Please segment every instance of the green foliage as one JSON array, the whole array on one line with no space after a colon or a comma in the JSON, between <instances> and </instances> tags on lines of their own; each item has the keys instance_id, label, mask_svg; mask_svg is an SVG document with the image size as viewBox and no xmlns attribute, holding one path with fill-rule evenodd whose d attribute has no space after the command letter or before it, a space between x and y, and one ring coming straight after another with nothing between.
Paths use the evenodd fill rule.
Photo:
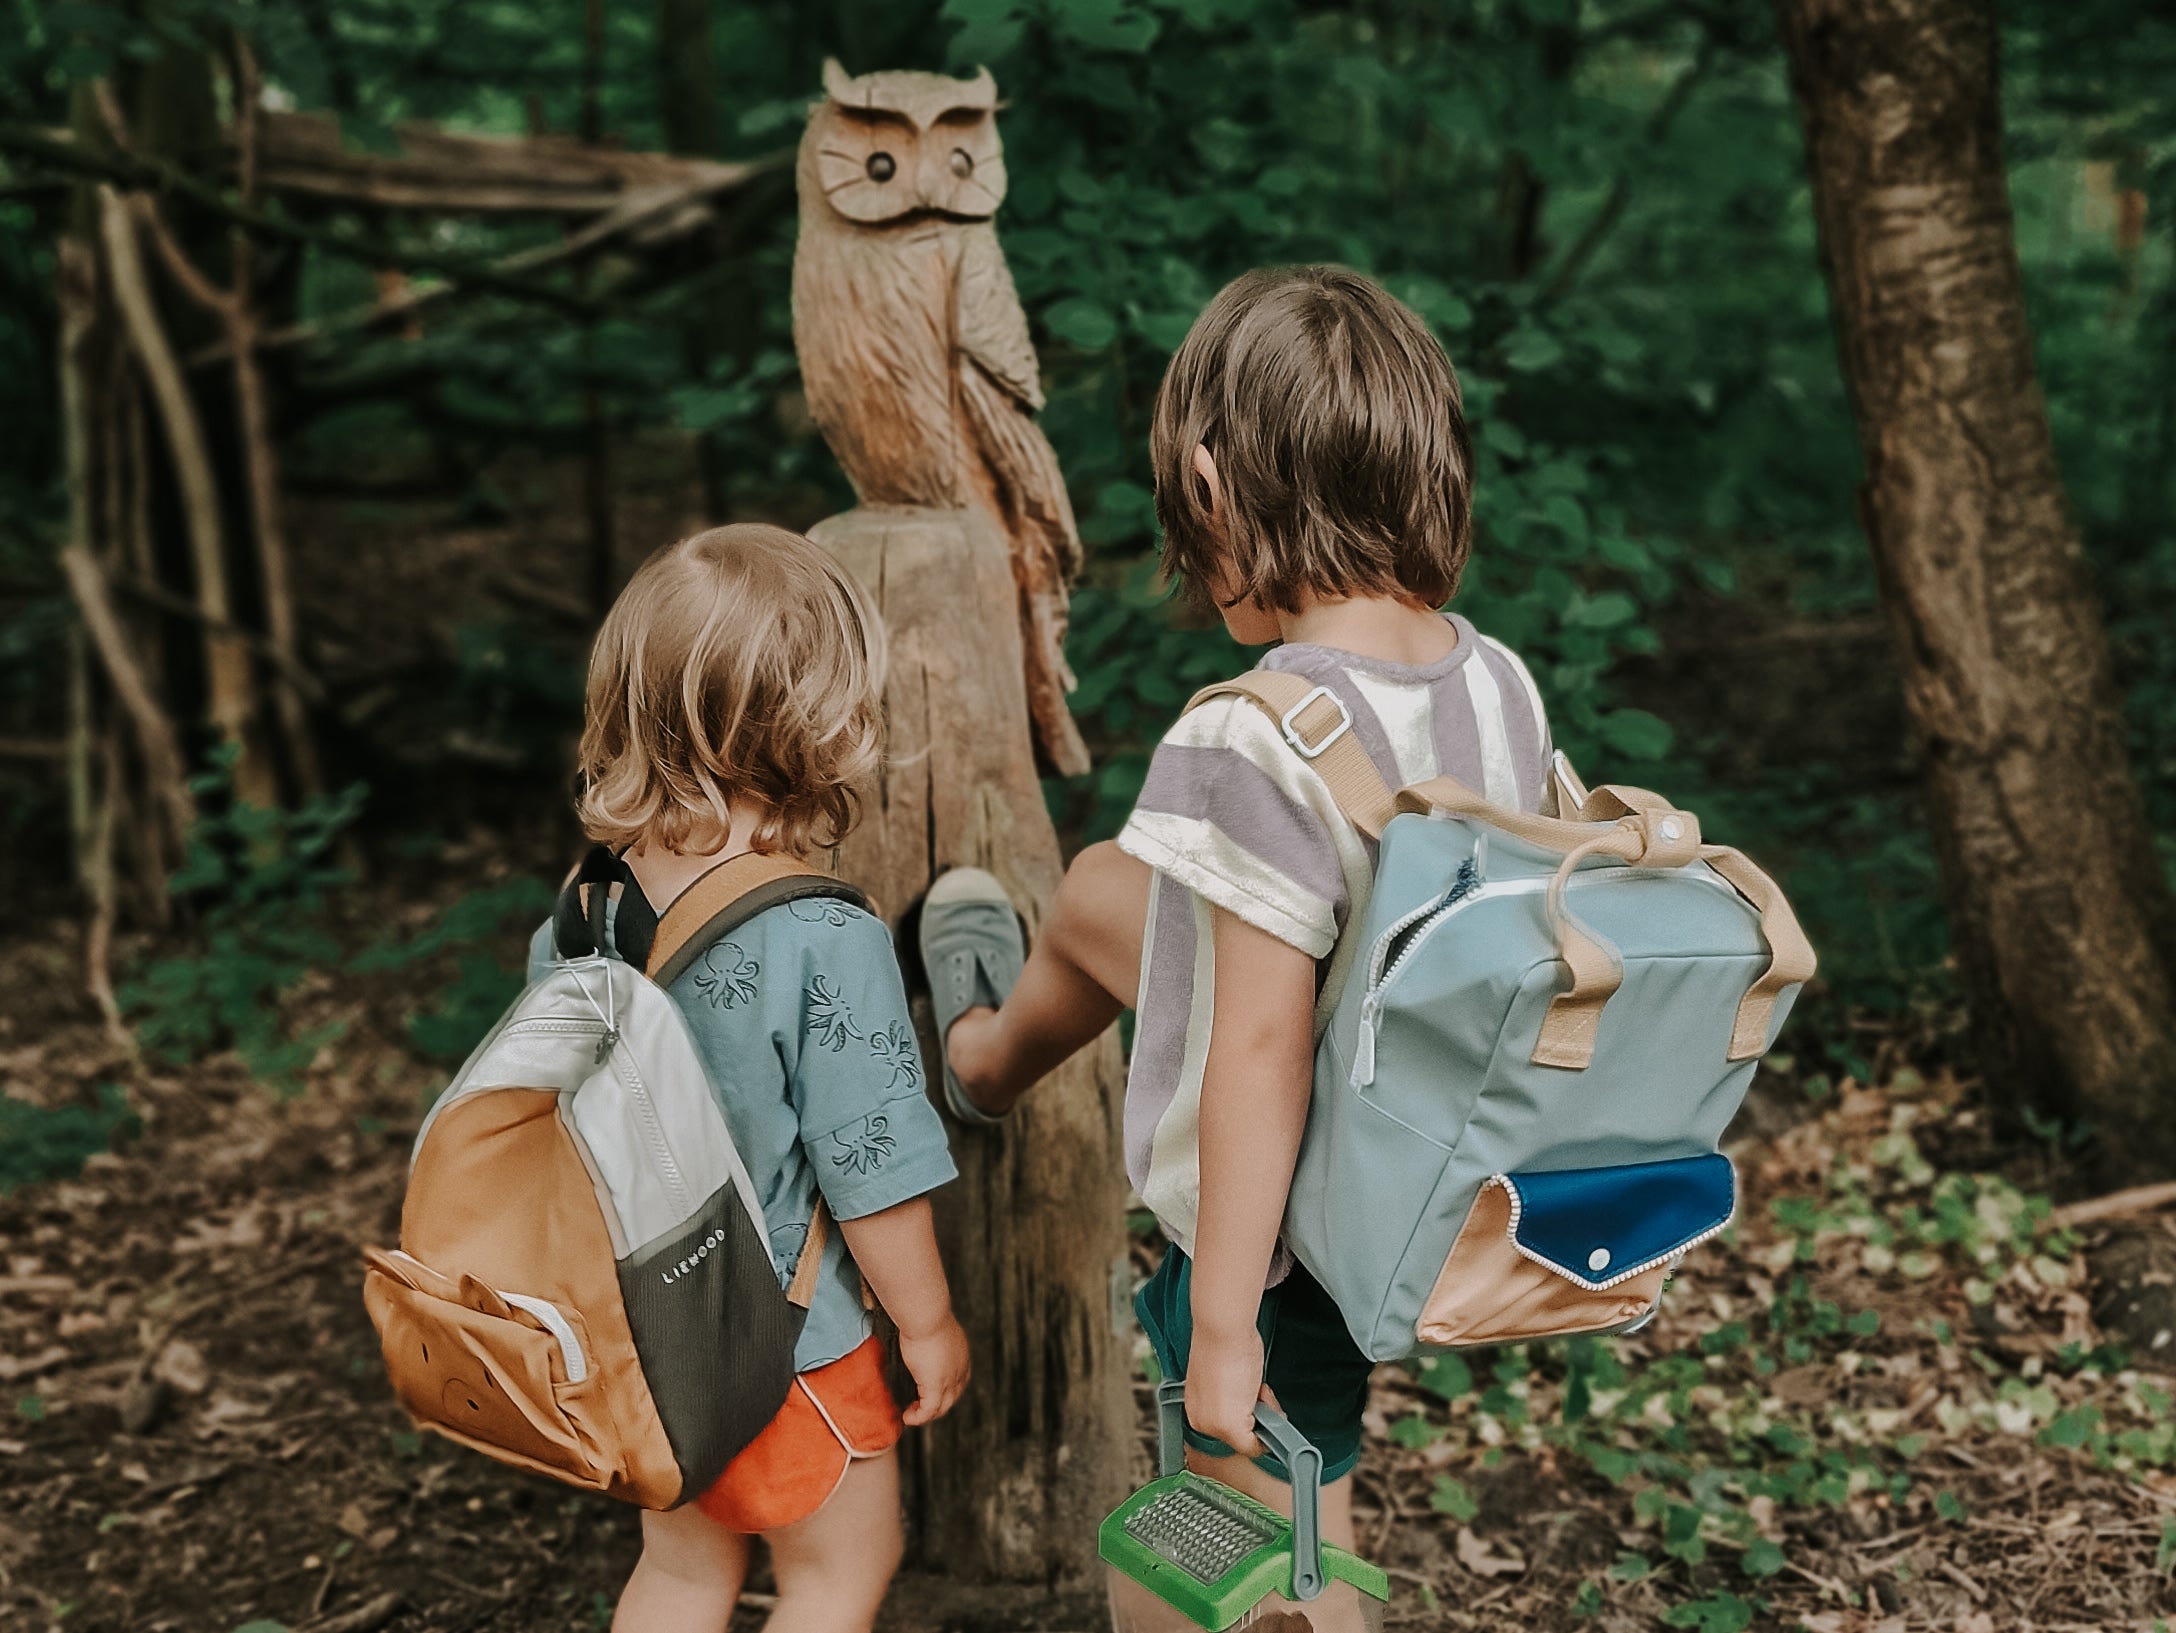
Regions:
<instances>
[{"instance_id":1,"label":"green foliage","mask_svg":"<svg viewBox=\"0 0 2176 1633\"><path fill-rule=\"evenodd\" d=\"M454 903L432 925L409 942L383 942L358 955L350 966L360 972L403 970L430 961L454 963L454 975L430 1008L410 1015L405 1025L418 1053L448 1063L465 1057L524 985L524 968L505 964L496 952L507 944L510 924L532 924L550 911L555 895L542 881L524 876L470 893Z\"/></svg>"},{"instance_id":2,"label":"green foliage","mask_svg":"<svg viewBox=\"0 0 2176 1633\"><path fill-rule=\"evenodd\" d=\"M109 1149L117 1136L130 1136L138 1126L121 1088L111 1083L98 1085L96 1106L68 1105L47 1109L8 1095L0 1095L0 1196L24 1184L76 1174L91 1155Z\"/></svg>"},{"instance_id":3,"label":"green foliage","mask_svg":"<svg viewBox=\"0 0 2176 1633\"><path fill-rule=\"evenodd\" d=\"M232 1047L255 1077L284 1093L296 1091L301 1070L343 1029L338 1022L297 1032L290 1029L280 1001L304 974L333 962L339 948L321 921L328 895L351 878L331 855L339 838L361 812L366 791L359 785L290 810L254 806L231 796L233 752L216 754L212 770L191 780L202 809L181 866L169 882L175 897L196 911L195 933L187 950L146 960L117 990L144 1049L179 1063L219 1047Z\"/></svg>"}]
</instances>

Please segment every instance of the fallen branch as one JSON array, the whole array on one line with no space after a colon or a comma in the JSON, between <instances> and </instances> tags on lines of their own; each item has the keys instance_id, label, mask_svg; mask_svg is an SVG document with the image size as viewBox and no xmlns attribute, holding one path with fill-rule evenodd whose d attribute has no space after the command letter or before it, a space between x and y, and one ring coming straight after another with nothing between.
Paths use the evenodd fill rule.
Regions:
<instances>
[{"instance_id":1,"label":"fallen branch","mask_svg":"<svg viewBox=\"0 0 2176 1633\"><path fill-rule=\"evenodd\" d=\"M391 1619L403 1606L403 1595L396 1590L386 1592L349 1610L302 1623L297 1633L369 1633Z\"/></svg>"},{"instance_id":2,"label":"fallen branch","mask_svg":"<svg viewBox=\"0 0 2176 1633\"><path fill-rule=\"evenodd\" d=\"M2176 1182L2160 1182L2131 1188L2056 1208L2051 1215L2052 1222L2060 1228L2068 1228L2157 1210L2176 1202Z\"/></svg>"}]
</instances>

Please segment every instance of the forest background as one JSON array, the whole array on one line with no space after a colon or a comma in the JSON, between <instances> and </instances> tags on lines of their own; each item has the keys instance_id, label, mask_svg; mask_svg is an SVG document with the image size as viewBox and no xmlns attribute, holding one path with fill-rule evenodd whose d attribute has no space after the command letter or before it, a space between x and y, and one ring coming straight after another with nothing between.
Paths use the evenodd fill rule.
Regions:
<instances>
[{"instance_id":1,"label":"forest background","mask_svg":"<svg viewBox=\"0 0 2176 1633\"><path fill-rule=\"evenodd\" d=\"M1331 259L1373 272L1429 320L1458 366L1476 435L1478 546L1458 607L1529 659L1564 747L1590 778L1658 786L1774 869L1824 961L1763 1084L1776 1141L1822 1141L1744 1252L1807 1265L1836 1255L1907 1303L1938 1284L2017 1343L1981 1350L1986 1413L2024 1411L2024 1444L2147 1490L2171 1456L2168 1402L2062 1300L2086 1284L2058 1212L2091 1129L1978 1100L1897 666L1854 496L1861 463L1809 206L1805 143L1782 44L1767 9L1676 0L1483 0L1460 6L1246 0L659 1L191 0L143 6L14 0L0 38L0 115L18 135L79 122L88 85L154 78L174 55L251 40L270 106L331 113L350 152L397 153L403 123L749 161L692 237L610 242L546 298L475 284L387 323L348 316L426 286L431 266L511 266L564 240L564 220L322 208L260 268L286 337L267 354L315 766L278 809L238 802L200 682L175 663L170 688L201 805L164 926L121 905L113 1000L141 1056L111 1053L80 974L82 788L71 776L84 642L58 549L67 527L55 245L77 195L18 144L0 182L0 803L14 916L41 958L8 1007L0 1187L20 1186L22 1279L48 1275L31 1224L161 1129L157 1083L210 1069L278 1108L332 1095L368 1039L411 1106L513 991L519 938L575 839L563 796L597 594L706 516L806 525L853 502L799 395L790 335L791 183L773 161L796 140L823 62L995 73L1012 189L997 223L1042 356L1050 435L1090 548L1069 644L1094 773L1045 785L1069 844L1116 831L1158 735L1193 689L1250 661L1156 585L1145 429L1162 364L1208 296L1248 266ZM2176 845L2176 22L2145 0L2019 0L2002 8L2002 105L2019 257L2058 459L2103 609L2136 771L2166 869ZM1899 1426L1820 1456L1754 1436L1586 1457L1625 1509L1595 1558L1490 1534L1476 1462L1563 1432L1695 1387L1665 1365L1542 1351L1422 1374L1389 1414L1441 1549L1405 1564L1432 1606L1449 1581L1534 1588L1535 1603L1729 1630L1770 1612L1769 1584L1806 1590L1798 1619L1898 1615L1897 1591L1825 1561L1827 1515L1874 1496L1963 1529L1967 1501L1905 1471ZM1860 1353L1873 1309L1768 1269L1767 1296L1728 1291L1687 1354L1745 1358L1748 1381ZM2163 1608L2176 1534L2155 1514L2122 1574L2122 1615ZM49 1574L19 1590L56 1623L98 1598ZM18 1368L22 1445L67 1396ZM135 604L171 654L200 634L188 609ZM398 1118L345 1108L347 1133L397 1143ZM2037 1309L2056 1325L2044 1354L2020 1337ZM1898 1345L1957 1349L1941 1321ZM1803 1554L1775 1509L1806 1510ZM2017 1265L2035 1293L1995 1296Z\"/></svg>"}]
</instances>

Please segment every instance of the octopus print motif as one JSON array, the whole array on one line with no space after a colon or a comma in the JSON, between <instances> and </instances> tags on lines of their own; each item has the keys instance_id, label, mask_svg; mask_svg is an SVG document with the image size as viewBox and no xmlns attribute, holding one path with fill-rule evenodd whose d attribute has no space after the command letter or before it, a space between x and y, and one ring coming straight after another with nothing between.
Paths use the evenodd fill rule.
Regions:
<instances>
[{"instance_id":1,"label":"octopus print motif","mask_svg":"<svg viewBox=\"0 0 2176 1633\"><path fill-rule=\"evenodd\" d=\"M725 942L711 948L695 972L696 986L715 1006L730 1010L754 1002L761 965L734 943Z\"/></svg>"},{"instance_id":2,"label":"octopus print motif","mask_svg":"<svg viewBox=\"0 0 2176 1633\"><path fill-rule=\"evenodd\" d=\"M872 1056L890 1071L887 1092L903 1089L908 1092L919 1090L921 1082L921 1070L912 1033L904 1023L895 1020L868 1038Z\"/></svg>"},{"instance_id":3,"label":"octopus print motif","mask_svg":"<svg viewBox=\"0 0 2176 1633\"><path fill-rule=\"evenodd\" d=\"M855 1124L833 1132L829 1139L838 1149L831 1157L834 1165L856 1175L873 1174L896 1147L896 1139L888 1133L888 1118L880 1113L864 1117Z\"/></svg>"},{"instance_id":4,"label":"octopus print motif","mask_svg":"<svg viewBox=\"0 0 2176 1633\"><path fill-rule=\"evenodd\" d=\"M796 919L806 923L822 923L838 929L867 915L852 905L836 898L805 898L788 903L788 912Z\"/></svg>"},{"instance_id":5,"label":"octopus print motif","mask_svg":"<svg viewBox=\"0 0 2176 1633\"><path fill-rule=\"evenodd\" d=\"M855 1024L841 994L832 988L824 976L816 975L804 995L808 1010L807 1029L819 1047L828 1047L835 1053L843 1052L849 1040L863 1037L864 1033Z\"/></svg>"}]
</instances>

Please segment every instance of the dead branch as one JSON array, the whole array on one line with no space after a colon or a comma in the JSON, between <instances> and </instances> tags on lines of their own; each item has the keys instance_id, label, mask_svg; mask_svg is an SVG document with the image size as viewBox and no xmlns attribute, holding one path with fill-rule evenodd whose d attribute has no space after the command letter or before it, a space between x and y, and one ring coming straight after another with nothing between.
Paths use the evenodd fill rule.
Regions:
<instances>
[{"instance_id":1,"label":"dead branch","mask_svg":"<svg viewBox=\"0 0 2176 1633\"><path fill-rule=\"evenodd\" d=\"M139 249L135 213L111 186L97 189L103 237L116 306L160 413L181 494L198 598L206 617L206 657L211 719L225 739L244 744L254 710L252 679L246 648L217 627L232 624L218 493L203 433L178 362L160 323ZM245 754L241 793L255 804L272 804L261 776L249 776Z\"/></svg>"},{"instance_id":2,"label":"dead branch","mask_svg":"<svg viewBox=\"0 0 2176 1633\"><path fill-rule=\"evenodd\" d=\"M323 682L300 659L279 650L264 636L231 622L212 622L197 603L162 586L135 576L116 574L112 580L112 588L128 598L194 622L238 642L282 672L284 678L312 704L322 704L327 694Z\"/></svg>"},{"instance_id":3,"label":"dead branch","mask_svg":"<svg viewBox=\"0 0 2176 1633\"><path fill-rule=\"evenodd\" d=\"M297 193L346 204L443 214L587 214L610 209L643 190L693 188L701 197L731 191L780 159L729 163L631 151L563 136L499 137L457 134L423 124L403 124L394 129L395 153L362 153L345 145L337 119L322 114L268 113L263 116L263 182L268 191Z\"/></svg>"},{"instance_id":4,"label":"dead branch","mask_svg":"<svg viewBox=\"0 0 2176 1633\"><path fill-rule=\"evenodd\" d=\"M2129 1188L2056 1208L2051 1215L2052 1222L2060 1228L2069 1228L2158 1210L2176 1202L2176 1182L2161 1182Z\"/></svg>"},{"instance_id":5,"label":"dead branch","mask_svg":"<svg viewBox=\"0 0 2176 1633\"><path fill-rule=\"evenodd\" d=\"M71 544L61 553L61 564L89 636L124 712L131 721L155 801L164 811L177 853L185 844L197 814L186 776L185 763L171 724L129 649L121 622L112 604L103 572L94 556L80 544Z\"/></svg>"},{"instance_id":6,"label":"dead branch","mask_svg":"<svg viewBox=\"0 0 2176 1633\"><path fill-rule=\"evenodd\" d=\"M0 121L0 151L78 178L181 197L210 214L263 239L300 244L369 266L432 271L483 291L583 315L601 303L552 284L497 272L487 263L417 245L397 245L369 235L317 227L235 203L211 185L170 164L134 154L103 152L56 132L14 121Z\"/></svg>"}]
</instances>

